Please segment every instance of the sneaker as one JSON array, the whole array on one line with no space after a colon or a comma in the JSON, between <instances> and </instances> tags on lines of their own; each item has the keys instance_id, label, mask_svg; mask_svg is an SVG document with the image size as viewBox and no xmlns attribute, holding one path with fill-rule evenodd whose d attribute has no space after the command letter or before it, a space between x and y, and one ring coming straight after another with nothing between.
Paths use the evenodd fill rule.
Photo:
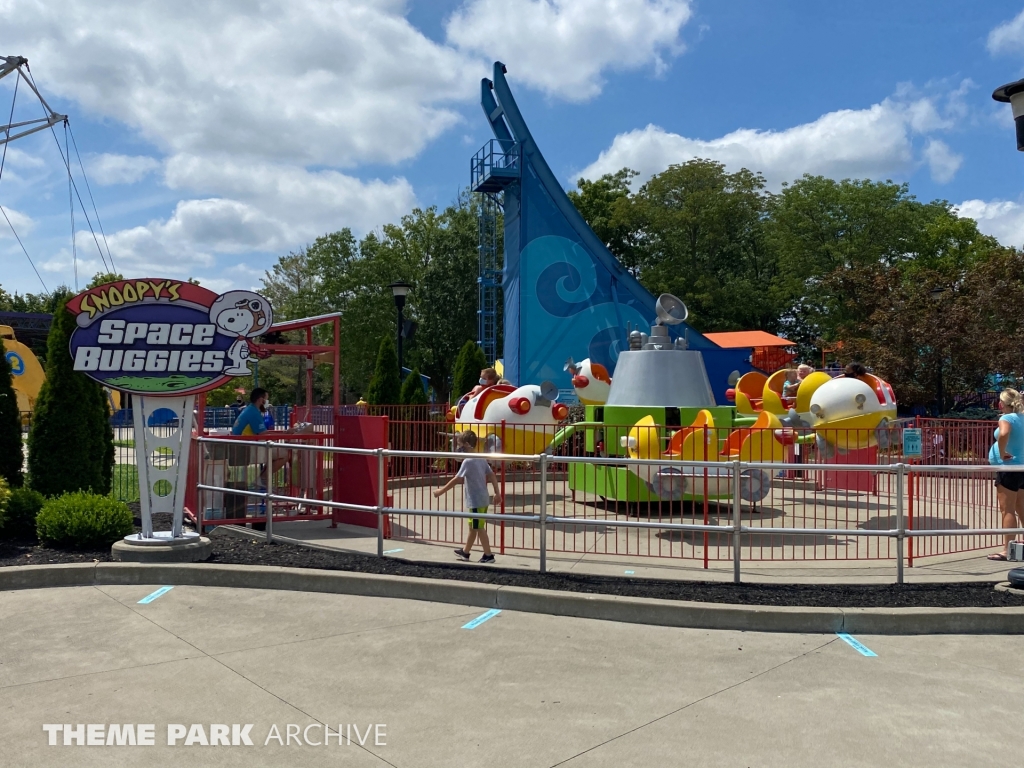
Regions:
<instances>
[{"instance_id":1,"label":"sneaker","mask_svg":"<svg viewBox=\"0 0 1024 768\"><path fill-rule=\"evenodd\" d=\"M457 557L458 558L463 561L469 561L470 557L464 550L460 548L461 549L455 549L454 552Z\"/></svg>"},{"instance_id":2,"label":"sneaker","mask_svg":"<svg viewBox=\"0 0 1024 768\"><path fill-rule=\"evenodd\" d=\"M495 563L495 557L492 552L492 554L483 554L479 561L481 563Z\"/></svg>"}]
</instances>

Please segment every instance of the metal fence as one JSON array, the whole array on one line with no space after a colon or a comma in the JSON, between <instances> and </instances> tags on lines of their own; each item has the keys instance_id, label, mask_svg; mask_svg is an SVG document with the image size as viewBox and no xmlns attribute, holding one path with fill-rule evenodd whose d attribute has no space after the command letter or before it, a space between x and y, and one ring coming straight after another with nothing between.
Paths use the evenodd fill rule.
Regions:
<instances>
[{"instance_id":1,"label":"metal fence","mask_svg":"<svg viewBox=\"0 0 1024 768\"><path fill-rule=\"evenodd\" d=\"M677 478L703 482L704 498L685 506L661 508L657 514L639 515L584 501L580 509L561 489L575 467L593 465L593 457L540 455L492 454L485 457L501 476L502 498L485 517L494 549L538 552L541 571L545 571L548 552L573 552L688 559L732 561L735 581L741 580L741 562L768 559L854 559L874 558L894 560L897 581L902 583L904 565L913 563L913 546L944 539L960 542L945 549L956 551L999 544L1005 534L1024 534L1024 529L1002 529L998 520L981 519L944 525L934 520L923 526L920 512L914 518L915 484L923 478L948 479L954 473L991 487L995 466L910 465L903 462L870 466L833 463L828 470L872 478L885 493L886 512L861 521L826 509L841 510L844 504L825 504L825 511L786 518L742 498L750 489L749 479L763 473L807 471L807 464L767 461L675 461L614 458L605 463L639 476L669 467ZM457 494L449 493L437 505L431 492L467 454L452 451L424 452L381 449L357 449L263 441L264 457L276 450L311 451L328 458L344 454L374 458L378 475L377 504L351 504L339 499L320 499L315 502L325 518L331 510L351 510L376 515L379 556L385 538L454 543L463 543L463 520L472 517L457 504ZM264 491L245 490L209 483L197 484L199 493L235 493L250 501L251 513L237 520L266 525L268 537L273 538L273 523L301 518L290 514L278 515L274 505L310 504L310 499L276 491L272 481ZM421 460L437 470L417 483L410 477L389 479L389 464L402 459ZM214 438L199 438L198 443L232 443ZM766 558L766 550L782 552L779 558Z\"/></svg>"}]
</instances>

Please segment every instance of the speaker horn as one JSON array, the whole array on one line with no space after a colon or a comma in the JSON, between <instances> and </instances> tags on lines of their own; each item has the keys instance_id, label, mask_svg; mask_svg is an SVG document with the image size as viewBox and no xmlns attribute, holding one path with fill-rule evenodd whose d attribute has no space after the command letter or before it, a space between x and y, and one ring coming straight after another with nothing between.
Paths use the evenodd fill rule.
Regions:
<instances>
[{"instance_id":1,"label":"speaker horn","mask_svg":"<svg viewBox=\"0 0 1024 768\"><path fill-rule=\"evenodd\" d=\"M656 312L659 324L670 325L676 325L684 322L688 316L688 309L682 300L671 294L663 293L658 298L656 304Z\"/></svg>"}]
</instances>

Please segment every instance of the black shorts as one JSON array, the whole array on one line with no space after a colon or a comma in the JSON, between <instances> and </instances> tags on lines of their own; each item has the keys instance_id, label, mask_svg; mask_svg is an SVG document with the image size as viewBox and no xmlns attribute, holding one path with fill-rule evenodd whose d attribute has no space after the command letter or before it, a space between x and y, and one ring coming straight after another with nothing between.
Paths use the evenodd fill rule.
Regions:
<instances>
[{"instance_id":1,"label":"black shorts","mask_svg":"<svg viewBox=\"0 0 1024 768\"><path fill-rule=\"evenodd\" d=\"M995 486L1000 486L1012 492L1016 492L1024 489L1024 472L1001 472L996 474Z\"/></svg>"}]
</instances>

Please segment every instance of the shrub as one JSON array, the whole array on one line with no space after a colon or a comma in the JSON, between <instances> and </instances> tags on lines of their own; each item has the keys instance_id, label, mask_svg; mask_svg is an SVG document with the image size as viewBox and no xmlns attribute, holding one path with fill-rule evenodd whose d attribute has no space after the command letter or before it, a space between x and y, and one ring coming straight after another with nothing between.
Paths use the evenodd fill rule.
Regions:
<instances>
[{"instance_id":1,"label":"shrub","mask_svg":"<svg viewBox=\"0 0 1024 768\"><path fill-rule=\"evenodd\" d=\"M3 477L0 477L0 531L2 531L5 525L7 510L11 493L7 483Z\"/></svg>"},{"instance_id":2,"label":"shrub","mask_svg":"<svg viewBox=\"0 0 1024 768\"><path fill-rule=\"evenodd\" d=\"M37 491L23 487L12 491L8 500L6 514L0 534L4 538L10 539L34 537L36 532L36 518L45 501L44 497Z\"/></svg>"},{"instance_id":3,"label":"shrub","mask_svg":"<svg viewBox=\"0 0 1024 768\"><path fill-rule=\"evenodd\" d=\"M12 374L6 356L3 340L0 338L0 477L5 478L10 487L20 487L22 483L22 469L24 458L22 443L22 429L18 403L12 384Z\"/></svg>"},{"instance_id":4,"label":"shrub","mask_svg":"<svg viewBox=\"0 0 1024 768\"><path fill-rule=\"evenodd\" d=\"M77 491L47 501L38 515L36 522L37 535L41 542L56 547L72 549L97 549L109 546L133 531L133 515L125 504L105 496Z\"/></svg>"},{"instance_id":5,"label":"shrub","mask_svg":"<svg viewBox=\"0 0 1024 768\"><path fill-rule=\"evenodd\" d=\"M467 341L462 348L457 357L453 374L452 397L456 400L473 389L478 383L480 376L480 371L490 365L481 349L475 341Z\"/></svg>"},{"instance_id":6,"label":"shrub","mask_svg":"<svg viewBox=\"0 0 1024 768\"><path fill-rule=\"evenodd\" d=\"M394 405L399 404L401 383L398 367L397 351L394 340L389 336L385 336L380 345L374 373L367 390L366 397L368 403L372 405Z\"/></svg>"},{"instance_id":7,"label":"shrub","mask_svg":"<svg viewBox=\"0 0 1024 768\"><path fill-rule=\"evenodd\" d=\"M414 368L406 378L402 384L400 394L400 400L402 405L420 405L428 403L427 393L424 389L420 373L418 368Z\"/></svg>"},{"instance_id":8,"label":"shrub","mask_svg":"<svg viewBox=\"0 0 1024 768\"><path fill-rule=\"evenodd\" d=\"M56 310L47 342L46 376L36 403L29 439L29 473L31 486L50 498L70 491L87 490L109 492L113 460L113 448L111 430L100 386L83 374L73 370L73 361L69 351L69 339L76 326L76 320L63 305Z\"/></svg>"}]
</instances>

